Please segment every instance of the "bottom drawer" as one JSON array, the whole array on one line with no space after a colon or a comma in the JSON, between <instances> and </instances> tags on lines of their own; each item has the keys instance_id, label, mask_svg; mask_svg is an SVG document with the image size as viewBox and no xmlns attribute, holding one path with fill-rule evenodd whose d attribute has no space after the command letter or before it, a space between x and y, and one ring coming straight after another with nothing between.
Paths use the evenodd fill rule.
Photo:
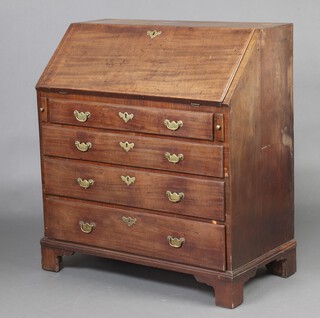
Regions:
<instances>
[{"instance_id":1,"label":"bottom drawer","mask_svg":"<svg viewBox=\"0 0 320 318\"><path fill-rule=\"evenodd\" d=\"M48 197L45 206L45 235L49 238L73 242L146 256L181 263L218 270L225 270L225 226L157 215L115 208L84 202Z\"/></svg>"}]
</instances>

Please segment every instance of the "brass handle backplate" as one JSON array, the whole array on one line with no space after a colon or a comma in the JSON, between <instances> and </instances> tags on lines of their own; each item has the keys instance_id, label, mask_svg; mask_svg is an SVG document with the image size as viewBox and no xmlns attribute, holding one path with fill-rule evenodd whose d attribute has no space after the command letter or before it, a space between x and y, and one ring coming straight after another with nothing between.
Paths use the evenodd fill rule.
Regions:
<instances>
[{"instance_id":1,"label":"brass handle backplate","mask_svg":"<svg viewBox=\"0 0 320 318\"><path fill-rule=\"evenodd\" d=\"M134 148L134 143L130 143L127 141L123 142L119 142L120 147L122 148L127 152L132 149Z\"/></svg>"},{"instance_id":2,"label":"brass handle backplate","mask_svg":"<svg viewBox=\"0 0 320 318\"><path fill-rule=\"evenodd\" d=\"M172 192L168 190L167 192L166 190L166 194L170 202L177 203L181 201L185 196L183 192L178 193L174 192Z\"/></svg>"},{"instance_id":3,"label":"brass handle backplate","mask_svg":"<svg viewBox=\"0 0 320 318\"><path fill-rule=\"evenodd\" d=\"M138 219L134 218L123 216L122 218L123 222L127 224L128 227L132 227L131 226L136 224L137 220Z\"/></svg>"},{"instance_id":4,"label":"brass handle backplate","mask_svg":"<svg viewBox=\"0 0 320 318\"><path fill-rule=\"evenodd\" d=\"M79 112L78 110L74 110L74 115L76 119L80 122L86 122L91 115L90 112L86 111L87 112Z\"/></svg>"},{"instance_id":5,"label":"brass handle backplate","mask_svg":"<svg viewBox=\"0 0 320 318\"><path fill-rule=\"evenodd\" d=\"M175 164L178 163L184 159L184 155L182 154L171 154L168 152L165 153L165 159L166 157L168 161Z\"/></svg>"},{"instance_id":6,"label":"brass handle backplate","mask_svg":"<svg viewBox=\"0 0 320 318\"><path fill-rule=\"evenodd\" d=\"M77 181L80 186L81 187L85 189L87 189L92 186L93 186L94 182L94 180L90 179L89 180L83 179L79 177L78 179L77 177Z\"/></svg>"},{"instance_id":7,"label":"brass handle backplate","mask_svg":"<svg viewBox=\"0 0 320 318\"><path fill-rule=\"evenodd\" d=\"M180 120L176 121L171 121L167 119L164 120L164 124L169 130L174 131L176 131L177 130L183 126L183 121Z\"/></svg>"},{"instance_id":8,"label":"brass handle backplate","mask_svg":"<svg viewBox=\"0 0 320 318\"><path fill-rule=\"evenodd\" d=\"M75 145L78 150L82 152L87 152L91 147L92 149L92 145L91 142L86 142L86 143L78 141L75 141Z\"/></svg>"},{"instance_id":9,"label":"brass handle backplate","mask_svg":"<svg viewBox=\"0 0 320 318\"><path fill-rule=\"evenodd\" d=\"M176 238L171 236L167 236L167 239L170 246L174 248L181 248L183 244L184 242L185 244L185 238L181 237L183 238Z\"/></svg>"},{"instance_id":10,"label":"brass handle backplate","mask_svg":"<svg viewBox=\"0 0 320 318\"><path fill-rule=\"evenodd\" d=\"M121 119L123 119L123 120L126 124L128 121L133 119L134 115L135 114L130 114L127 112L121 113L123 112L119 112L118 114Z\"/></svg>"},{"instance_id":11,"label":"brass handle backplate","mask_svg":"<svg viewBox=\"0 0 320 318\"><path fill-rule=\"evenodd\" d=\"M134 183L136 178L135 177L131 177L128 175L126 176L121 176L121 180L128 186Z\"/></svg>"},{"instance_id":12,"label":"brass handle backplate","mask_svg":"<svg viewBox=\"0 0 320 318\"><path fill-rule=\"evenodd\" d=\"M95 227L95 223L91 222L92 223L88 223L86 222L80 221L79 224L81 231L87 234L90 234L93 230Z\"/></svg>"}]
</instances>

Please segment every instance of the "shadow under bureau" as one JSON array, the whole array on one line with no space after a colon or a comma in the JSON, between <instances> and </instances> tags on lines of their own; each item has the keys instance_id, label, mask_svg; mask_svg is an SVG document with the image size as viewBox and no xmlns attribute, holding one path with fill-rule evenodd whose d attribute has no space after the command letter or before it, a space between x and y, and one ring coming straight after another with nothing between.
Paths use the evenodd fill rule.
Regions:
<instances>
[{"instance_id":1,"label":"shadow under bureau","mask_svg":"<svg viewBox=\"0 0 320 318\"><path fill-rule=\"evenodd\" d=\"M296 271L293 205L293 122L292 95L292 24L260 24L244 23L100 20L93 22L71 24L64 37L37 84L41 155L45 234L42 240L42 265L45 270L60 271L62 257L77 252L95 255L194 275L197 280L214 288L216 305L233 308L243 302L243 286L256 272L259 267L266 265L271 272L286 278Z\"/></svg>"}]
</instances>

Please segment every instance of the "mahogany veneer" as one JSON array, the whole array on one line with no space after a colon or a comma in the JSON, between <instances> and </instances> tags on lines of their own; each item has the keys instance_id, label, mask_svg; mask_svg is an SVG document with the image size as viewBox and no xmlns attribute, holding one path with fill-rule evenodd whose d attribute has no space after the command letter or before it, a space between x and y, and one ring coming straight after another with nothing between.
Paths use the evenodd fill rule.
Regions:
<instances>
[{"instance_id":1,"label":"mahogany veneer","mask_svg":"<svg viewBox=\"0 0 320 318\"><path fill-rule=\"evenodd\" d=\"M45 228L45 237L41 240L43 269L53 271L61 270L63 256L79 252L191 274L200 282L214 287L216 305L233 308L242 303L244 283L255 275L258 268L266 265L270 272L286 278L296 271L296 243L294 239L292 65L292 24L105 20L71 25L37 84Z\"/></svg>"}]
</instances>

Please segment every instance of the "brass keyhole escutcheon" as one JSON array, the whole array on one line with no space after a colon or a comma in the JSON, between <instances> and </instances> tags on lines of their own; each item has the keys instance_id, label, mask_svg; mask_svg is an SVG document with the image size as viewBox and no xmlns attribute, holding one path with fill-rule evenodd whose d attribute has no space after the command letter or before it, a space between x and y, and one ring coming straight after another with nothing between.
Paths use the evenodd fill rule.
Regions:
<instances>
[{"instance_id":1,"label":"brass keyhole escutcheon","mask_svg":"<svg viewBox=\"0 0 320 318\"><path fill-rule=\"evenodd\" d=\"M123 222L127 224L128 227L130 227L136 224L137 220L138 219L134 218L123 216L122 218Z\"/></svg>"},{"instance_id":2,"label":"brass keyhole escutcheon","mask_svg":"<svg viewBox=\"0 0 320 318\"><path fill-rule=\"evenodd\" d=\"M121 176L121 180L128 186L134 183L136 179L135 177L131 177L128 175L124 176Z\"/></svg>"},{"instance_id":3,"label":"brass keyhole escutcheon","mask_svg":"<svg viewBox=\"0 0 320 318\"><path fill-rule=\"evenodd\" d=\"M134 143L131 143L127 141L123 142L119 142L120 147L122 148L127 152L134 148Z\"/></svg>"},{"instance_id":4,"label":"brass keyhole escutcheon","mask_svg":"<svg viewBox=\"0 0 320 318\"><path fill-rule=\"evenodd\" d=\"M158 36L162 33L162 31L152 30L148 31L147 30L147 35L152 39Z\"/></svg>"},{"instance_id":5,"label":"brass keyhole escutcheon","mask_svg":"<svg viewBox=\"0 0 320 318\"><path fill-rule=\"evenodd\" d=\"M128 112L121 113L123 112L119 112L118 114L121 119L126 123L134 118L134 114L131 113L130 115Z\"/></svg>"}]
</instances>

